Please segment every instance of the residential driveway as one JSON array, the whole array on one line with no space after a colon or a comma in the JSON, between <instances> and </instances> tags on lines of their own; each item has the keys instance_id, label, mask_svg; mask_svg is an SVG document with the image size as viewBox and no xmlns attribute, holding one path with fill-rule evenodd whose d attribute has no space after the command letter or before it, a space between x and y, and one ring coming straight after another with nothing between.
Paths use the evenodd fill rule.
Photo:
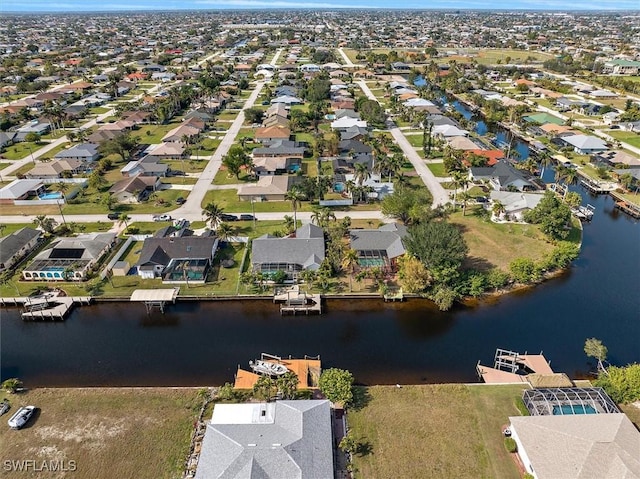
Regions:
<instances>
[{"instance_id":1,"label":"residential driveway","mask_svg":"<svg viewBox=\"0 0 640 479\"><path fill-rule=\"evenodd\" d=\"M427 166L424 161L409 142L402 132L393 121L388 120L387 126L395 141L400 147L407 158L412 164L414 168L430 192L433 198L433 207L444 205L450 201L448 192L444 189L435 176ZM363 80L358 80L358 84L364 92L367 97L373 100L378 101L369 88Z\"/></svg>"}]
</instances>

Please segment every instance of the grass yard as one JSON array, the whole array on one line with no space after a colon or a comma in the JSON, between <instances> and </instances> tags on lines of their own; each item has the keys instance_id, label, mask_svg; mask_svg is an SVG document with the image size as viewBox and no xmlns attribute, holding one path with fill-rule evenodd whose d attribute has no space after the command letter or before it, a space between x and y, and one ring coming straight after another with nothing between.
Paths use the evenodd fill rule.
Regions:
<instances>
[{"instance_id":1,"label":"grass yard","mask_svg":"<svg viewBox=\"0 0 640 479\"><path fill-rule=\"evenodd\" d=\"M364 452L355 456L356 478L380 478L411 479L420 477L444 479L487 478L516 479L520 477L514 462L504 447L500 426L507 423L509 415L520 415L514 403L524 389L520 386L419 385L402 387L378 386L363 388L367 403L361 409L349 411L347 419L352 432L364 445Z\"/></svg>"},{"instance_id":2,"label":"grass yard","mask_svg":"<svg viewBox=\"0 0 640 479\"><path fill-rule=\"evenodd\" d=\"M489 269L495 266L507 272L510 262L517 258L529 258L537 262L545 254L551 251L554 247L546 238L537 225L517 224L497 224L474 215L474 207L468 207L465 217L460 211L450 216L450 222L460 227L469 248L468 263L478 269Z\"/></svg>"},{"instance_id":3,"label":"grass yard","mask_svg":"<svg viewBox=\"0 0 640 479\"><path fill-rule=\"evenodd\" d=\"M617 130L614 130L607 132L610 136L622 142L635 147L640 148L640 134L632 132L623 131Z\"/></svg>"},{"instance_id":4,"label":"grass yard","mask_svg":"<svg viewBox=\"0 0 640 479\"><path fill-rule=\"evenodd\" d=\"M427 166L432 173L437 177L447 177L448 175L445 170L444 163L428 163Z\"/></svg>"},{"instance_id":5,"label":"grass yard","mask_svg":"<svg viewBox=\"0 0 640 479\"><path fill-rule=\"evenodd\" d=\"M191 433L202 403L202 397L196 388L120 388L52 388L48 389L36 389L17 395L9 395L13 412L22 405L35 404L39 409L28 425L20 431L10 430L7 426L0 428L0 456L5 460L21 460L30 459L40 461L56 460L75 461L77 469L73 472L63 473L42 471L35 475L23 472L3 471L3 479L35 477L42 479L65 477L81 479L108 479L116 477L130 477L155 479L180 477L189 448Z\"/></svg>"},{"instance_id":6,"label":"grass yard","mask_svg":"<svg viewBox=\"0 0 640 479\"><path fill-rule=\"evenodd\" d=\"M421 134L413 134L407 135L405 131L405 135L410 144L414 147L422 147L423 145L423 135Z\"/></svg>"},{"instance_id":7,"label":"grass yard","mask_svg":"<svg viewBox=\"0 0 640 479\"><path fill-rule=\"evenodd\" d=\"M172 171L182 171L186 173L199 173L203 171L206 166L207 162L204 160L191 160L185 159L184 161L180 160L164 160L161 162L168 165Z\"/></svg>"},{"instance_id":8,"label":"grass yard","mask_svg":"<svg viewBox=\"0 0 640 479\"><path fill-rule=\"evenodd\" d=\"M225 110L223 111L217 115L217 120L221 120L232 121L237 117L238 113L237 111L231 111Z\"/></svg>"},{"instance_id":9,"label":"grass yard","mask_svg":"<svg viewBox=\"0 0 640 479\"><path fill-rule=\"evenodd\" d=\"M139 137L141 144L157 144L162 143L162 138L171 130L181 125L181 122L175 120L165 125L142 125L136 130L132 131L132 136Z\"/></svg>"},{"instance_id":10,"label":"grass yard","mask_svg":"<svg viewBox=\"0 0 640 479\"><path fill-rule=\"evenodd\" d=\"M223 185L236 184L256 182L258 180L254 180L250 174L243 170L240 174L238 179L235 175L229 173L225 166L221 166L213 180L213 184L218 185Z\"/></svg>"},{"instance_id":11,"label":"grass yard","mask_svg":"<svg viewBox=\"0 0 640 479\"><path fill-rule=\"evenodd\" d=\"M15 223L17 224L9 223L0 223L0 237L7 236L25 227L36 228L32 223L21 223L23 224ZM3 209L4 211L4 206Z\"/></svg>"},{"instance_id":12,"label":"grass yard","mask_svg":"<svg viewBox=\"0 0 640 479\"><path fill-rule=\"evenodd\" d=\"M0 156L6 159L11 160L19 160L36 153L40 149L48 144L43 142L44 143L37 144L33 142L20 142L14 144L7 147L4 152L0 154ZM49 152L45 155L50 155L53 153Z\"/></svg>"},{"instance_id":13,"label":"grass yard","mask_svg":"<svg viewBox=\"0 0 640 479\"><path fill-rule=\"evenodd\" d=\"M155 214L156 213L162 213L175 208L175 199L181 196L186 199L189 192L175 189L168 189L166 190L156 191L154 199L145 202L133 204L122 204L118 205L117 210L128 214L143 213ZM89 194L85 194L82 198L82 202L74 204L67 204L63 209L63 214L92 214L109 213L108 208L99 202L103 193L98 193L91 189ZM160 199L164 200L164 204L156 203Z\"/></svg>"}]
</instances>

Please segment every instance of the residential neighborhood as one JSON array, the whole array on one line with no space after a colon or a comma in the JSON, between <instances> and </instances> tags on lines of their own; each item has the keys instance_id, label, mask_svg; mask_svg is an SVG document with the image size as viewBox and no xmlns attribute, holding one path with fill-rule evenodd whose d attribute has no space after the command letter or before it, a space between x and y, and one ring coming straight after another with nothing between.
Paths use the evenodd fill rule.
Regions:
<instances>
[{"instance_id":1,"label":"residential neighborhood","mask_svg":"<svg viewBox=\"0 0 640 479\"><path fill-rule=\"evenodd\" d=\"M0 428L0 454L8 478L35 477L309 478L328 479L395 477L553 479L640 478L640 394L637 338L640 196L640 16L636 10L582 11L511 9L491 10L352 8L228 5L241 11L190 2L164 10L81 6L74 0L45 12L26 12L12 0L0 26L0 383L0 410L10 426Z\"/></svg>"}]
</instances>

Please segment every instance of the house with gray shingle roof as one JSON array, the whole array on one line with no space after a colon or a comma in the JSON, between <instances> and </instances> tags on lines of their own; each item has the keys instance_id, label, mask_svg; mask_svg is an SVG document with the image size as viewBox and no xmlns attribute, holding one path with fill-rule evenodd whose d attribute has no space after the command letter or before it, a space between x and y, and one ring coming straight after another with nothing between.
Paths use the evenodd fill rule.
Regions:
<instances>
[{"instance_id":1,"label":"house with gray shingle roof","mask_svg":"<svg viewBox=\"0 0 640 479\"><path fill-rule=\"evenodd\" d=\"M397 264L397 258L406 253L403 240L407 233L407 229L404 225L396 223L390 223L384 225L377 229L354 229L349 232L351 249L356 250L358 254L358 262L360 266L364 268L373 267L380 267L385 270L390 271L395 271Z\"/></svg>"},{"instance_id":2,"label":"house with gray shingle roof","mask_svg":"<svg viewBox=\"0 0 640 479\"><path fill-rule=\"evenodd\" d=\"M517 169L505 161L499 161L491 167L473 167L469 169L469 179L472 181L479 181L488 180L493 189L502 191L509 190L523 191L532 190L537 190L538 186L532 180L532 176L522 170Z\"/></svg>"},{"instance_id":3,"label":"house with gray shingle roof","mask_svg":"<svg viewBox=\"0 0 640 479\"><path fill-rule=\"evenodd\" d=\"M97 144L89 143L76 144L70 148L60 151L53 158L60 159L71 159L89 162L97 160L100 156Z\"/></svg>"},{"instance_id":4,"label":"house with gray shingle roof","mask_svg":"<svg viewBox=\"0 0 640 479\"><path fill-rule=\"evenodd\" d=\"M314 224L305 224L296 230L295 234L288 237L281 238L267 234L253 240L251 258L253 271L271 275L277 271L284 271L290 279L296 279L300 271L305 270L317 271L325 257L325 243L323 230Z\"/></svg>"},{"instance_id":5,"label":"house with gray shingle roof","mask_svg":"<svg viewBox=\"0 0 640 479\"><path fill-rule=\"evenodd\" d=\"M87 233L71 237L64 237L56 239L48 248L36 255L32 262L23 270L22 275L24 280L56 281L69 280L84 281L88 272L111 248L114 244L116 237L115 233Z\"/></svg>"},{"instance_id":6,"label":"house with gray shingle roof","mask_svg":"<svg viewBox=\"0 0 640 479\"><path fill-rule=\"evenodd\" d=\"M144 279L152 279L160 276L166 283L183 283L187 282L204 283L220 240L214 236L194 236L186 229L177 230L172 227L163 232L168 236L156 236L145 239L137 266L138 275Z\"/></svg>"},{"instance_id":7,"label":"house with gray shingle roof","mask_svg":"<svg viewBox=\"0 0 640 479\"><path fill-rule=\"evenodd\" d=\"M604 141L597 137L589 135L573 135L571 136L566 136L562 137L562 141L569 146L573 147L578 154L590 154L608 150L608 147Z\"/></svg>"},{"instance_id":8,"label":"house with gray shingle roof","mask_svg":"<svg viewBox=\"0 0 640 479\"><path fill-rule=\"evenodd\" d=\"M4 237L0 238L0 272L10 268L35 248L42 233L34 228L24 227Z\"/></svg>"},{"instance_id":9,"label":"house with gray shingle roof","mask_svg":"<svg viewBox=\"0 0 640 479\"><path fill-rule=\"evenodd\" d=\"M621 413L600 414L594 414L526 416L510 417L510 430L517 445L518 453L526 470L537 479L600 479L611 478L640 479L640 434L626 415Z\"/></svg>"},{"instance_id":10,"label":"house with gray shingle roof","mask_svg":"<svg viewBox=\"0 0 640 479\"><path fill-rule=\"evenodd\" d=\"M333 437L331 425L331 408L328 400L297 400L266 403L216 404L205 433L196 472L195 479L223 478L228 479L330 479L334 478Z\"/></svg>"}]
</instances>

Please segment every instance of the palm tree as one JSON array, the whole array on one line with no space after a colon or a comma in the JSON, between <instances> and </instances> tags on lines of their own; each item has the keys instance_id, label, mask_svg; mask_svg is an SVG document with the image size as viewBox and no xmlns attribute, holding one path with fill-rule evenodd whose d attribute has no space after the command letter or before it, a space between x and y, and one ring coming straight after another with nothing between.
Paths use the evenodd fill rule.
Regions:
<instances>
[{"instance_id":1,"label":"palm tree","mask_svg":"<svg viewBox=\"0 0 640 479\"><path fill-rule=\"evenodd\" d=\"M315 208L311 216L312 222L322 228L326 228L331 220L335 221L336 217L333 211L328 208Z\"/></svg>"},{"instance_id":2,"label":"palm tree","mask_svg":"<svg viewBox=\"0 0 640 479\"><path fill-rule=\"evenodd\" d=\"M218 224L216 229L216 233L220 240L224 242L228 242L229 237L231 237L235 231L234 227L228 223L222 222Z\"/></svg>"},{"instance_id":3,"label":"palm tree","mask_svg":"<svg viewBox=\"0 0 640 479\"><path fill-rule=\"evenodd\" d=\"M123 223L125 227L125 231L128 230L128 222L131 221L131 217L129 216L125 213L121 213L119 216L118 221L118 225L119 227L123 225Z\"/></svg>"},{"instance_id":4,"label":"palm tree","mask_svg":"<svg viewBox=\"0 0 640 479\"><path fill-rule=\"evenodd\" d=\"M358 266L358 254L356 250L349 248L344 254L341 264L342 268L346 270L349 274L349 284L350 292L352 292L352 285L353 275L355 270Z\"/></svg>"},{"instance_id":5,"label":"palm tree","mask_svg":"<svg viewBox=\"0 0 640 479\"><path fill-rule=\"evenodd\" d=\"M32 221L36 226L40 228L46 233L52 233L55 226L55 220L44 215L39 215Z\"/></svg>"},{"instance_id":6,"label":"palm tree","mask_svg":"<svg viewBox=\"0 0 640 479\"><path fill-rule=\"evenodd\" d=\"M360 187L367 180L369 179L371 175L367 166L365 163L356 163L354 170L354 179Z\"/></svg>"},{"instance_id":7,"label":"palm tree","mask_svg":"<svg viewBox=\"0 0 640 479\"><path fill-rule=\"evenodd\" d=\"M546 153L544 153L540 156L539 161L539 163L541 167L540 178L544 177L545 168L551 165L552 165L553 161L550 155Z\"/></svg>"},{"instance_id":8,"label":"palm tree","mask_svg":"<svg viewBox=\"0 0 640 479\"><path fill-rule=\"evenodd\" d=\"M221 222L221 218L223 213L223 209L216 204L210 201L203 209L202 214L210 224L211 228L213 229Z\"/></svg>"},{"instance_id":9,"label":"palm tree","mask_svg":"<svg viewBox=\"0 0 640 479\"><path fill-rule=\"evenodd\" d=\"M289 190L285 196L285 200L288 200L291 204L294 215L294 224L297 225L297 211L300 206L303 199L305 199L305 195L298 187L294 186Z\"/></svg>"},{"instance_id":10,"label":"palm tree","mask_svg":"<svg viewBox=\"0 0 640 479\"><path fill-rule=\"evenodd\" d=\"M294 219L292 216L286 215L284 217L284 222L285 230L287 231L287 235L288 234L294 233L292 232L295 231L297 225L294 223Z\"/></svg>"},{"instance_id":11,"label":"palm tree","mask_svg":"<svg viewBox=\"0 0 640 479\"><path fill-rule=\"evenodd\" d=\"M495 200L497 201L493 201L492 212L496 218L498 218L503 214L504 214L506 210L504 205L499 201Z\"/></svg>"},{"instance_id":12,"label":"palm tree","mask_svg":"<svg viewBox=\"0 0 640 479\"><path fill-rule=\"evenodd\" d=\"M68 183L62 182L58 182L57 187L58 191L62 194L63 203L66 203L66 196L65 194L69 187ZM64 216L60 202L58 200L57 204L59 208L62 219L64 224L66 225L66 220Z\"/></svg>"}]
</instances>

